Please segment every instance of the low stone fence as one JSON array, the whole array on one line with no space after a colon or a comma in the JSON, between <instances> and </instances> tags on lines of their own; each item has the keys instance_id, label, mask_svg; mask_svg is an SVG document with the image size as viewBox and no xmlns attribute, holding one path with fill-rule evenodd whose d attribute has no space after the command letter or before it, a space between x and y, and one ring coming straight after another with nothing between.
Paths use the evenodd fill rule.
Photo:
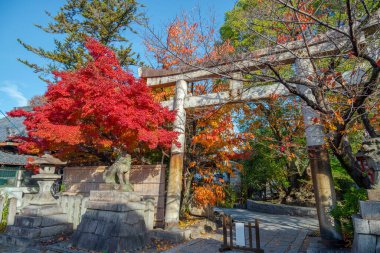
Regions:
<instances>
[{"instance_id":1,"label":"low stone fence","mask_svg":"<svg viewBox=\"0 0 380 253\"><path fill-rule=\"evenodd\" d=\"M7 225L13 225L16 213L17 205L17 200L15 197L11 197L5 196L0 195L0 223L5 222L6 222ZM8 208L8 212L7 216L3 217L3 210L7 208Z\"/></svg>"},{"instance_id":2,"label":"low stone fence","mask_svg":"<svg viewBox=\"0 0 380 253\"><path fill-rule=\"evenodd\" d=\"M370 189L372 190L367 190L368 194L368 201L360 201L360 213L352 217L353 221L354 229L354 239L352 249L352 253L376 253L380 252L380 189Z\"/></svg>"},{"instance_id":3,"label":"low stone fence","mask_svg":"<svg viewBox=\"0 0 380 253\"><path fill-rule=\"evenodd\" d=\"M104 184L103 175L106 168L105 166L89 166L87 167L68 167L64 168L63 179L64 190L63 197L61 201L64 209L68 208L69 217L71 217L75 228L77 224L79 224L81 215L85 212L85 203L91 190L100 190L100 184ZM165 166L157 165L136 165L131 168L129 181L133 184L134 191L145 197L154 199L155 213L155 227L163 227L165 214Z\"/></svg>"},{"instance_id":4,"label":"low stone fence","mask_svg":"<svg viewBox=\"0 0 380 253\"><path fill-rule=\"evenodd\" d=\"M273 214L288 215L293 216L308 217L317 218L317 210L314 208L295 206L286 205L282 204L271 204L271 203L255 201L251 200L247 200L247 209L252 211Z\"/></svg>"}]
</instances>

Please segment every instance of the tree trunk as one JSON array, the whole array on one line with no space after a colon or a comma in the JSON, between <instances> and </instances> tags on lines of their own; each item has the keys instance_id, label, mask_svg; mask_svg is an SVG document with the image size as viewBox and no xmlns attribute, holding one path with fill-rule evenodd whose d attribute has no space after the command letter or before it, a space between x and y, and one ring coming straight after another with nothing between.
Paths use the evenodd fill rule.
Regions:
<instances>
[{"instance_id":1,"label":"tree trunk","mask_svg":"<svg viewBox=\"0 0 380 253\"><path fill-rule=\"evenodd\" d=\"M344 137L343 138L342 143L339 148L339 149L334 148L334 144L330 142L330 146L333 151L334 155L339 161L342 166L351 177L358 186L362 188L370 189L371 187L371 183L369 177L364 173L362 171L354 155L353 154L351 147L348 141L346 136Z\"/></svg>"},{"instance_id":2,"label":"tree trunk","mask_svg":"<svg viewBox=\"0 0 380 253\"><path fill-rule=\"evenodd\" d=\"M191 202L191 194L192 184L195 172L188 172L186 176L185 174L185 178L183 194L181 206L181 215L184 215L189 209Z\"/></svg>"}]
</instances>

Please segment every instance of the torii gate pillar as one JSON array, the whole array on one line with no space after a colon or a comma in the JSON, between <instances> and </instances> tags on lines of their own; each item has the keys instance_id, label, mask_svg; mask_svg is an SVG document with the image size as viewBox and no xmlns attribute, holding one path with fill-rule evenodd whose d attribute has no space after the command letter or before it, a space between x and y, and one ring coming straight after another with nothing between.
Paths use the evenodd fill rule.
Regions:
<instances>
[{"instance_id":1,"label":"torii gate pillar","mask_svg":"<svg viewBox=\"0 0 380 253\"><path fill-rule=\"evenodd\" d=\"M304 120L305 132L307 144L307 149L310 161L311 172L319 224L320 232L322 239L333 242L342 241L342 235L340 234L338 224L332 217L330 213L331 209L336 206L336 197L330 163L329 154L325 146L325 137L322 124L314 123L315 119L320 119L320 114L307 105L304 101L302 104L302 112ZM313 73L313 69L309 59L300 59L296 61L297 75L306 78ZM316 101L310 89L304 86L298 85L297 89L311 100Z\"/></svg>"},{"instance_id":2,"label":"torii gate pillar","mask_svg":"<svg viewBox=\"0 0 380 253\"><path fill-rule=\"evenodd\" d=\"M183 165L185 145L185 134L186 112L184 106L184 100L187 94L187 82L183 80L176 81L176 90L174 100L173 109L176 110L176 117L173 128L179 133L176 141L180 144L180 148L173 142L171 149L171 154L169 170L169 175L168 182L166 203L165 218L165 226L167 227L176 226L179 221L179 215L181 198L182 184Z\"/></svg>"}]
</instances>

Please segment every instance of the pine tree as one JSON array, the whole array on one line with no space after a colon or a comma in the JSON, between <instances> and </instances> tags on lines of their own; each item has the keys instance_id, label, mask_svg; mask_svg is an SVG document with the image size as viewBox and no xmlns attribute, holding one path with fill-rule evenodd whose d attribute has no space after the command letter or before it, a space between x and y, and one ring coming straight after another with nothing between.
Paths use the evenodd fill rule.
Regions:
<instances>
[{"instance_id":1,"label":"pine tree","mask_svg":"<svg viewBox=\"0 0 380 253\"><path fill-rule=\"evenodd\" d=\"M54 39L55 49L49 50L39 47L35 47L19 39L18 40L26 49L50 61L46 66L42 66L32 63L25 59L18 59L19 61L32 68L37 73L41 73L40 78L44 78L56 69L61 71L78 69L89 59L89 55L86 51L84 45L86 36L94 38L103 44L111 48L117 55L122 67L138 63L139 56L132 52L131 44L125 36L125 32L128 31L135 33L131 26L142 19L142 15L138 12L138 7L144 7L134 0L67 0L66 4L61 7L58 13L54 16L48 12L45 13L54 20L46 26L37 25L35 26L49 34L58 35L63 35L64 39L58 38Z\"/></svg>"}]
</instances>

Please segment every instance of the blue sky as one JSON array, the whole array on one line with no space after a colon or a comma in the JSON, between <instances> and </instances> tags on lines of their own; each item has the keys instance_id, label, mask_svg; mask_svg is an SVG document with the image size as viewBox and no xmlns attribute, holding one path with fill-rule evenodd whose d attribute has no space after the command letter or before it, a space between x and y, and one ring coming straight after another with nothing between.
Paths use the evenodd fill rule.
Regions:
<instances>
[{"instance_id":1,"label":"blue sky","mask_svg":"<svg viewBox=\"0 0 380 253\"><path fill-rule=\"evenodd\" d=\"M34 46L40 46L43 48L51 49L53 45L53 36L45 33L32 24L46 25L50 20L45 13L46 10L54 15L65 1L51 0L12 0L10 1L0 1L0 108L1 111L6 112L10 110L14 107L26 105L28 100L33 96L42 94L46 91L46 86L30 68L17 61L17 58L27 59L40 65L44 63L43 59L29 52L20 45L16 39L19 38L28 43ZM139 2L145 5L144 11L150 20L150 24L157 29L164 27L171 20L176 16L184 12L191 12L198 8L205 17L211 13L216 18L216 29L223 23L225 11L232 9L235 1L233 0L141 0ZM141 35L135 35L131 35L130 39L133 44L134 51L138 53L144 58L145 53ZM138 29L141 34L143 31Z\"/></svg>"}]
</instances>

